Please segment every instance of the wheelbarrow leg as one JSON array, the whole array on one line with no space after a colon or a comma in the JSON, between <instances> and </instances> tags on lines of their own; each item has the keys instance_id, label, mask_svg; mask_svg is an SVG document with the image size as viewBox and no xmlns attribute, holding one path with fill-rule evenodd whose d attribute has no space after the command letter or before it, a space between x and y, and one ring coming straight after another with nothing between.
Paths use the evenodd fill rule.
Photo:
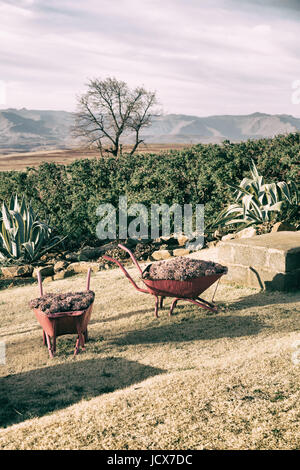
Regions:
<instances>
[{"instance_id":1,"label":"wheelbarrow leg","mask_svg":"<svg viewBox=\"0 0 300 470\"><path fill-rule=\"evenodd\" d=\"M158 315L158 312L159 298L160 297L156 296L155 305L155 310L154 314L156 318L160 317Z\"/></svg>"},{"instance_id":2,"label":"wheelbarrow leg","mask_svg":"<svg viewBox=\"0 0 300 470\"><path fill-rule=\"evenodd\" d=\"M175 298L172 303L170 308L169 315L170 316L172 315L173 311L173 310L176 306L179 299L180 298Z\"/></svg>"},{"instance_id":3,"label":"wheelbarrow leg","mask_svg":"<svg viewBox=\"0 0 300 470\"><path fill-rule=\"evenodd\" d=\"M218 306L216 304L209 302L208 301L203 299L199 297L195 300L202 302L200 303L204 303L207 307L210 310L214 312L218 312Z\"/></svg>"},{"instance_id":4,"label":"wheelbarrow leg","mask_svg":"<svg viewBox=\"0 0 300 470\"><path fill-rule=\"evenodd\" d=\"M54 355L56 351L56 336L55 334L53 338L53 343L52 348Z\"/></svg>"},{"instance_id":5,"label":"wheelbarrow leg","mask_svg":"<svg viewBox=\"0 0 300 470\"><path fill-rule=\"evenodd\" d=\"M185 298L187 299L181 299L192 303L210 311L215 313L218 311L218 307L205 300L200 298L194 299L189 299Z\"/></svg>"},{"instance_id":6,"label":"wheelbarrow leg","mask_svg":"<svg viewBox=\"0 0 300 470\"><path fill-rule=\"evenodd\" d=\"M51 341L49 335L46 333L45 332L46 338L48 349L49 354L50 358L53 358L54 356L51 344Z\"/></svg>"},{"instance_id":7,"label":"wheelbarrow leg","mask_svg":"<svg viewBox=\"0 0 300 470\"><path fill-rule=\"evenodd\" d=\"M54 320L53 325L54 334L53 337L53 341L52 350L55 355L56 349L56 328L57 330L56 325L56 320Z\"/></svg>"},{"instance_id":8,"label":"wheelbarrow leg","mask_svg":"<svg viewBox=\"0 0 300 470\"><path fill-rule=\"evenodd\" d=\"M81 333L80 336L80 340L81 346L83 351L85 351L85 341L84 334Z\"/></svg>"},{"instance_id":9,"label":"wheelbarrow leg","mask_svg":"<svg viewBox=\"0 0 300 470\"><path fill-rule=\"evenodd\" d=\"M175 298L172 303L170 309L169 316L171 316L175 307L176 307L178 301L181 300L189 302L215 313L218 311L218 307L215 305L199 297L200 298L195 299L183 298Z\"/></svg>"},{"instance_id":10,"label":"wheelbarrow leg","mask_svg":"<svg viewBox=\"0 0 300 470\"><path fill-rule=\"evenodd\" d=\"M80 345L80 339L79 335L78 335L76 343L74 352L74 356L76 356L78 353Z\"/></svg>"},{"instance_id":11,"label":"wheelbarrow leg","mask_svg":"<svg viewBox=\"0 0 300 470\"><path fill-rule=\"evenodd\" d=\"M80 319L81 318L77 318L76 321L76 327L78 335L74 352L74 357L79 352L80 346L84 352L85 350L85 338L84 336L85 332L86 331L82 332L80 324L81 324Z\"/></svg>"},{"instance_id":12,"label":"wheelbarrow leg","mask_svg":"<svg viewBox=\"0 0 300 470\"><path fill-rule=\"evenodd\" d=\"M78 353L80 349L80 345L82 349L84 351L85 351L85 347L84 336L82 333L79 333L77 339L74 352L74 356L76 356Z\"/></svg>"},{"instance_id":13,"label":"wheelbarrow leg","mask_svg":"<svg viewBox=\"0 0 300 470\"><path fill-rule=\"evenodd\" d=\"M84 334L84 338L85 342L87 342L89 338L88 337L88 329L86 329L83 334Z\"/></svg>"}]
</instances>

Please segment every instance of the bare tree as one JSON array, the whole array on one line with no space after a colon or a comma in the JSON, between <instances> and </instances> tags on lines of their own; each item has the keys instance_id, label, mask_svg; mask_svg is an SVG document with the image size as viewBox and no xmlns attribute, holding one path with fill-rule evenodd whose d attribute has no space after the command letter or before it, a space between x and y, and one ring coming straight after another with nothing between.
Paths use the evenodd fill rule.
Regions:
<instances>
[{"instance_id":1,"label":"bare tree","mask_svg":"<svg viewBox=\"0 0 300 470\"><path fill-rule=\"evenodd\" d=\"M147 92L141 89L141 95L140 99L135 108L131 114L130 120L129 127L135 135L135 142L131 151L129 155L132 155L140 144L145 141L140 137L140 132L142 128L150 125L152 117L151 110L157 103L156 94L153 92ZM158 112L157 110L156 114L157 116Z\"/></svg>"},{"instance_id":2,"label":"bare tree","mask_svg":"<svg viewBox=\"0 0 300 470\"><path fill-rule=\"evenodd\" d=\"M143 141L140 136L141 129L149 125L154 111L154 106L158 104L155 92L150 92L141 87L130 89L126 83L113 78L108 78L104 80L94 79L87 84L88 89L86 93L81 96L78 101L78 109L75 115L76 119L74 129L74 135L85 138L89 145L96 145L103 157L104 151L108 152L117 157L120 154L121 136L134 134L135 138L135 142L130 153L132 155ZM111 146L105 147L107 143Z\"/></svg>"}]
</instances>

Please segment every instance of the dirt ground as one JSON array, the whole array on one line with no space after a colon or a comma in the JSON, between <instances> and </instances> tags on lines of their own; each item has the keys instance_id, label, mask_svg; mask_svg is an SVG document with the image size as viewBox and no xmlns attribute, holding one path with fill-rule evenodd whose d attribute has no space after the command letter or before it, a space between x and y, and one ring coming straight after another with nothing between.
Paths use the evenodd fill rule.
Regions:
<instances>
[{"instance_id":1,"label":"dirt ground","mask_svg":"<svg viewBox=\"0 0 300 470\"><path fill-rule=\"evenodd\" d=\"M98 150L82 149L54 150L50 150L31 152L4 154L0 154L0 171L21 170L25 169L27 167L34 167L39 165L44 162L50 162L63 164L67 164L77 159L86 158L101 158ZM192 146L189 144L173 144L147 144L147 146L140 146L136 153L156 153L171 150L180 150ZM123 145L123 153L129 152L132 147Z\"/></svg>"}]
</instances>

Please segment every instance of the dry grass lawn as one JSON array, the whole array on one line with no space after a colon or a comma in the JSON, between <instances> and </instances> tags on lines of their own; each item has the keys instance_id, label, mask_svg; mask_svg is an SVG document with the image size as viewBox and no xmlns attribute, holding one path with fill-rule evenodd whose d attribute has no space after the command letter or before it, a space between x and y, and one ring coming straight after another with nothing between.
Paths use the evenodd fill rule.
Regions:
<instances>
[{"instance_id":1,"label":"dry grass lawn","mask_svg":"<svg viewBox=\"0 0 300 470\"><path fill-rule=\"evenodd\" d=\"M272 449L300 449L300 443L300 366L292 362L293 342L300 340L299 293L267 293L221 284L216 297L221 309L218 314L209 315L203 310L189 303L179 303L172 318L168 317L168 308L162 309L159 320L153 316L154 300L150 295L138 293L118 269L93 274L91 287L97 293L89 330L90 340L87 344L87 350L73 358L74 336L59 337L57 341L57 356L51 360L42 342L41 329L28 305L29 300L38 295L37 285L10 288L0 292L0 340L6 343L6 365L0 365L0 449ZM85 284L84 275L45 284L45 291L81 290ZM131 273L136 277L136 269L130 268ZM210 299L211 292L207 291L206 299Z\"/></svg>"}]
</instances>

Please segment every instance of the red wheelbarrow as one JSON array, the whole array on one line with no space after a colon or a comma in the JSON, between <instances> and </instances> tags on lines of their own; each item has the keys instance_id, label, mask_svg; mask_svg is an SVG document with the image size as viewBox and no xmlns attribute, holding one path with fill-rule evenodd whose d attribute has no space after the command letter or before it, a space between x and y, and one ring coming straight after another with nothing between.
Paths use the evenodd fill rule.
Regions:
<instances>
[{"instance_id":1,"label":"red wheelbarrow","mask_svg":"<svg viewBox=\"0 0 300 470\"><path fill-rule=\"evenodd\" d=\"M218 307L213 302L213 300L219 283L217 283L211 302L209 302L199 297L200 293L201 294L217 281L219 282L220 277L226 273L221 273L209 275L183 281L179 280L155 280L145 279L143 275L148 270L150 265L149 264L143 272L132 252L126 247L120 244L118 246L129 254L133 262L138 269L141 276L142 282L146 285L146 289L137 286L122 264L117 260L107 255L102 256L107 260L116 263L136 289L140 292L146 293L155 296L155 316L158 317L158 309L163 307L164 298L169 297L173 297L174 299L170 308L169 315L171 315L178 301L187 301L213 312L218 312Z\"/></svg>"},{"instance_id":2,"label":"red wheelbarrow","mask_svg":"<svg viewBox=\"0 0 300 470\"><path fill-rule=\"evenodd\" d=\"M58 312L47 314L39 308L33 308L35 315L43 330L43 344L47 345L50 357L53 358L56 351L56 338L59 336L69 334L78 334L74 352L74 356L78 353L81 345L82 350L85 350L85 343L88 339L88 334L87 327L91 316L93 305L93 301L88 308L78 311ZM42 279L39 270L37 274L40 294L40 298L44 296L43 292ZM87 274L86 291L90 291L90 283L91 269L89 269ZM52 339L52 345L51 342L51 337Z\"/></svg>"}]
</instances>

